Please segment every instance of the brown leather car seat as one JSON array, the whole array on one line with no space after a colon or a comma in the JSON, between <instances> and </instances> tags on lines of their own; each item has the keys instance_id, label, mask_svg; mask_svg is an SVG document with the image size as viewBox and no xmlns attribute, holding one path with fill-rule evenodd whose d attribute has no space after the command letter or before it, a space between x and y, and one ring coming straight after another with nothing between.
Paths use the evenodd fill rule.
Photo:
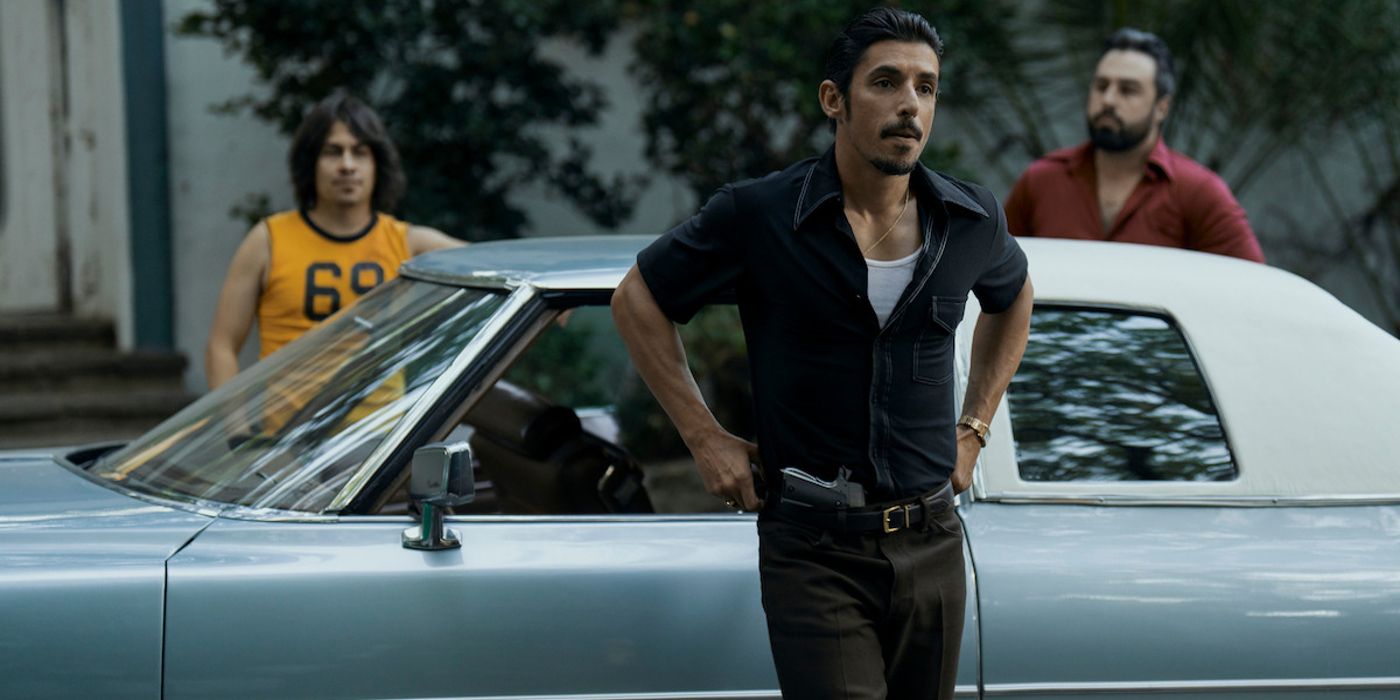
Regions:
<instances>
[{"instance_id":1,"label":"brown leather car seat","mask_svg":"<svg viewBox=\"0 0 1400 700\"><path fill-rule=\"evenodd\" d=\"M485 478L490 480L501 511L509 513L546 514L576 514L654 511L642 481L642 472L624 449L584 431L576 413L568 407L556 405L520 386L499 380L468 413L464 421L476 430L470 441Z\"/></svg>"}]
</instances>

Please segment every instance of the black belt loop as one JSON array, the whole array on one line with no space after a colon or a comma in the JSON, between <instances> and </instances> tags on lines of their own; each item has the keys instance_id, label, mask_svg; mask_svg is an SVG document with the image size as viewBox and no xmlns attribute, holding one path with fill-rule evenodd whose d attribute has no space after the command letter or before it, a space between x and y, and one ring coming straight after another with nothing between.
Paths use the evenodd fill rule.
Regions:
<instances>
[{"instance_id":1,"label":"black belt loop","mask_svg":"<svg viewBox=\"0 0 1400 700\"><path fill-rule=\"evenodd\" d=\"M920 533L927 533L932 519L933 513L929 504L929 497L925 496L921 496L918 500L919 505L922 515L922 520L919 526Z\"/></svg>"}]
</instances>

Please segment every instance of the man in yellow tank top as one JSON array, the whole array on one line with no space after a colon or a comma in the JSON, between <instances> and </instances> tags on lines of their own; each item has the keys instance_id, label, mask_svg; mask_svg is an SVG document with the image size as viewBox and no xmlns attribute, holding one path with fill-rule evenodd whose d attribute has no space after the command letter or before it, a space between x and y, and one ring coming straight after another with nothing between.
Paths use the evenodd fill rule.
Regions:
<instances>
[{"instance_id":1,"label":"man in yellow tank top","mask_svg":"<svg viewBox=\"0 0 1400 700\"><path fill-rule=\"evenodd\" d=\"M399 221L388 214L404 191L405 181L397 151L377 114L360 100L338 92L314 106L295 133L288 159L299 209L274 214L253 227L235 254L221 292L206 349L206 377L212 391L239 372L237 357L256 317L260 333L260 360L380 284L396 276L399 265L410 257L433 250L464 245L440 231Z\"/></svg>"}]
</instances>

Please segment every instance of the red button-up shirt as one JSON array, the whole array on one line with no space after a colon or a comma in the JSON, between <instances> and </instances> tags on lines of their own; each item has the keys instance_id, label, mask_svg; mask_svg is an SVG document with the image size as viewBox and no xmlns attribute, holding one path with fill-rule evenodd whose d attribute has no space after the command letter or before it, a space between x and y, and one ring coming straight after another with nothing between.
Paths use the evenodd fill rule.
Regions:
<instances>
[{"instance_id":1,"label":"red button-up shirt","mask_svg":"<svg viewBox=\"0 0 1400 700\"><path fill-rule=\"evenodd\" d=\"M1206 167L1169 148L1160 139L1149 155L1143 177L1121 209L1109 230L1104 232L1097 193L1093 145L1088 143L1055 151L1032 163L1014 185L1005 205L1010 233L1014 235L1116 241L1192 249L1264 262L1263 254L1243 210L1221 178Z\"/></svg>"}]
</instances>

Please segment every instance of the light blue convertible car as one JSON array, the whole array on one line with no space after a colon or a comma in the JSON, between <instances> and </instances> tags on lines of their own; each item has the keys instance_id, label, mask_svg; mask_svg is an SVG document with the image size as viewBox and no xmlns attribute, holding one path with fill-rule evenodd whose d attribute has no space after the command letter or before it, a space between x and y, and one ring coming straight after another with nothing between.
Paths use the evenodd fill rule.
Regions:
<instances>
[{"instance_id":1,"label":"light blue convertible car","mask_svg":"<svg viewBox=\"0 0 1400 700\"><path fill-rule=\"evenodd\" d=\"M730 512L701 489L685 450L629 365L605 304L645 238L606 237L486 243L414 259L395 280L131 444L0 453L0 698L300 698L649 699L778 698L758 590L754 514ZM997 415L973 488L959 499L967 542L969 602L957 691L961 697L1400 697L1400 343L1307 282L1275 269L1209 255L1129 245L1027 240L1037 291L1032 336L1023 365ZM720 299L682 330L698 377L722 421L742 434L754 424L737 313ZM957 338L960 383L977 306L972 299Z\"/></svg>"}]
</instances>

